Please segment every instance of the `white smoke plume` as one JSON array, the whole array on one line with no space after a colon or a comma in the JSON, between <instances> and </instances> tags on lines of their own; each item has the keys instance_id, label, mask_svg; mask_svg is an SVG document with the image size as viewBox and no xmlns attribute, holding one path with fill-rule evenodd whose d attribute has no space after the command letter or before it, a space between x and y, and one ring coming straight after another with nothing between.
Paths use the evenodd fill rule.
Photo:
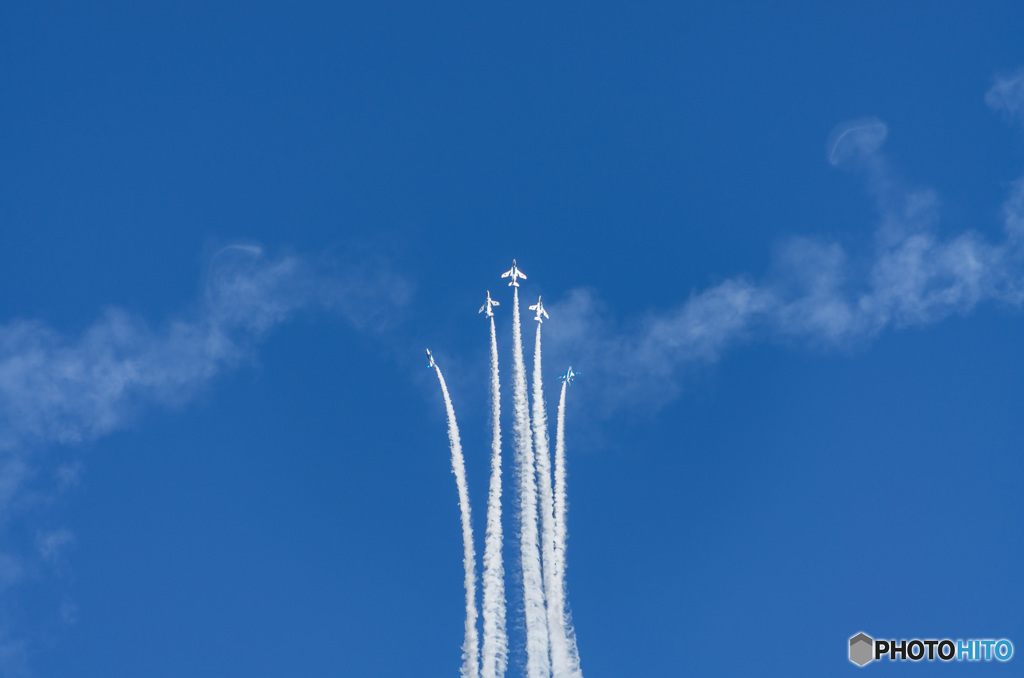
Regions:
<instances>
[{"instance_id":1,"label":"white smoke plume","mask_svg":"<svg viewBox=\"0 0 1024 678\"><path fill-rule=\"evenodd\" d=\"M567 675L577 678L582 678L579 654L574 629L566 605L567 588L566 579L567 523L567 488L565 438L565 409L568 380L562 382L557 412L556 429L553 514L554 520L554 548L553 567L555 584L553 588L555 597L549 596L548 603L554 610L555 619L558 619L566 639L568 659Z\"/></svg>"},{"instance_id":2,"label":"white smoke plume","mask_svg":"<svg viewBox=\"0 0 1024 678\"><path fill-rule=\"evenodd\" d=\"M439 367L433 364L442 390L446 409L448 424L448 434L451 451L452 470L455 476L459 500L464 547L464 578L466 615L465 620L465 635L462 654L463 661L461 672L462 678L479 678L479 649L476 624L477 620L475 558L471 520L468 488L463 453L453 405L443 376Z\"/></svg>"},{"instance_id":3,"label":"white smoke plume","mask_svg":"<svg viewBox=\"0 0 1024 678\"><path fill-rule=\"evenodd\" d=\"M564 628L557 611L560 592L556 577L555 558L555 536L552 489L552 474L545 402L543 392L541 338L543 323L537 322L533 371L533 427L542 539L543 573L550 647L552 675L556 678L569 677L570 663Z\"/></svg>"},{"instance_id":4,"label":"white smoke plume","mask_svg":"<svg viewBox=\"0 0 1024 678\"><path fill-rule=\"evenodd\" d=\"M482 603L483 635L481 658L481 678L499 678L504 675L507 669L508 644L506 626L506 609L502 552L503 533L501 520L502 470L500 415L500 386L497 341L493 315L490 319L492 423L492 444L491 467L483 564L483 599Z\"/></svg>"},{"instance_id":5,"label":"white smoke plume","mask_svg":"<svg viewBox=\"0 0 1024 678\"><path fill-rule=\"evenodd\" d=\"M519 485L520 513L520 547L523 578L528 678L548 678L550 674L548 631L543 587L540 548L538 540L538 520L536 474L523 350L519 309L518 288L514 288L513 311L513 375L514 437Z\"/></svg>"}]
</instances>

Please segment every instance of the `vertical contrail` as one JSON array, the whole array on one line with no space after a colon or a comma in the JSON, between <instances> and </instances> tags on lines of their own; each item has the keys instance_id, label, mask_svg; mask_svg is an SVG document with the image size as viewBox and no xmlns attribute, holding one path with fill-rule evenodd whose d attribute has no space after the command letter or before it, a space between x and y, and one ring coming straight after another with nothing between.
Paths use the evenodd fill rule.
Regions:
<instances>
[{"instance_id":1,"label":"vertical contrail","mask_svg":"<svg viewBox=\"0 0 1024 678\"><path fill-rule=\"evenodd\" d=\"M464 546L464 557L466 605L465 636L462 655L463 659L461 674L463 678L478 678L478 642L476 624L477 617L475 584L475 552L473 542L468 491L464 461L458 428L452 403L446 384L440 369L431 357L431 364L435 369L443 393L448 419L448 433L451 449L452 468L455 476L459 498Z\"/></svg>"},{"instance_id":2,"label":"vertical contrail","mask_svg":"<svg viewBox=\"0 0 1024 678\"><path fill-rule=\"evenodd\" d=\"M493 315L490 320L492 421L492 446L491 469L483 566L483 632L481 678L501 678L506 673L508 649L506 627L506 610L502 553L501 493L502 489L500 411L500 389L496 333Z\"/></svg>"},{"instance_id":3,"label":"vertical contrail","mask_svg":"<svg viewBox=\"0 0 1024 678\"><path fill-rule=\"evenodd\" d=\"M560 621L567 643L567 651L569 659L569 675L578 678L582 678L579 655L573 626L565 608L566 582L565 578L567 535L566 523L567 519L565 444L565 407L568 378L562 384L557 415L555 455L554 487L554 573L556 596L553 600L549 595L549 604L555 608L554 613Z\"/></svg>"},{"instance_id":4,"label":"vertical contrail","mask_svg":"<svg viewBox=\"0 0 1024 678\"><path fill-rule=\"evenodd\" d=\"M561 604L562 590L561 582L556 578L555 553L555 534L552 489L552 474L545 404L543 392L541 342L542 324L538 310L533 373L533 406L532 410L537 479L539 491L539 505L541 520L544 588L551 655L552 674L554 678L568 678L571 674L571 667L564 624L558 613L565 606Z\"/></svg>"},{"instance_id":5,"label":"vertical contrail","mask_svg":"<svg viewBox=\"0 0 1024 678\"><path fill-rule=\"evenodd\" d=\"M514 287L513 307L513 368L514 436L518 474L521 518L520 525L521 563L523 573L524 605L526 631L527 669L527 678L548 678L550 674L548 633L538 539L536 474L533 453L529 408L519 312L518 287Z\"/></svg>"}]
</instances>

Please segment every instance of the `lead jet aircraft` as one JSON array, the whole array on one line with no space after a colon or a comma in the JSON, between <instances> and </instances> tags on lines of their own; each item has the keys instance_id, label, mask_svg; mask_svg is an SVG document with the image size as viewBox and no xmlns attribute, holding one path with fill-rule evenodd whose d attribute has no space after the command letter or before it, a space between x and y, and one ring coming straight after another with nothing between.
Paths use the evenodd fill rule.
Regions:
<instances>
[{"instance_id":1,"label":"lead jet aircraft","mask_svg":"<svg viewBox=\"0 0 1024 678\"><path fill-rule=\"evenodd\" d=\"M431 353L429 349L426 349L426 353L428 358L428 363L427 367L428 369L436 367L434 360Z\"/></svg>"},{"instance_id":2,"label":"lead jet aircraft","mask_svg":"<svg viewBox=\"0 0 1024 678\"><path fill-rule=\"evenodd\" d=\"M518 287L517 278L527 279L526 275L521 273L517 267L515 258L511 269L501 275L501 278L511 277L511 281L508 286Z\"/></svg>"},{"instance_id":3,"label":"lead jet aircraft","mask_svg":"<svg viewBox=\"0 0 1024 678\"><path fill-rule=\"evenodd\" d=\"M500 305L498 301L491 300L488 289L486 300L484 305L479 309L478 313L482 313L486 312L486 317L493 317L493 312L492 307Z\"/></svg>"},{"instance_id":4,"label":"lead jet aircraft","mask_svg":"<svg viewBox=\"0 0 1024 678\"><path fill-rule=\"evenodd\" d=\"M529 306L529 310L535 310L536 312L535 320L540 323L543 323L544 318L549 318L548 313L544 310L542 302L540 297L538 297L538 301L536 305Z\"/></svg>"},{"instance_id":5,"label":"lead jet aircraft","mask_svg":"<svg viewBox=\"0 0 1024 678\"><path fill-rule=\"evenodd\" d=\"M560 375L557 379L565 381L567 384L571 384L574 377L578 376L581 373L577 372L574 372L570 366L565 375Z\"/></svg>"}]
</instances>

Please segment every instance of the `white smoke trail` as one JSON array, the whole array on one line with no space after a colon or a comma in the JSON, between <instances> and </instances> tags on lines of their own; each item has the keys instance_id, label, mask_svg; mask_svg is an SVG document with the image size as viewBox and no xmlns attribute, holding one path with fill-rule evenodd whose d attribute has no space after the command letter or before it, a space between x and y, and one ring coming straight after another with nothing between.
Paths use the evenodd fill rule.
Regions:
<instances>
[{"instance_id":1,"label":"white smoke trail","mask_svg":"<svg viewBox=\"0 0 1024 678\"><path fill-rule=\"evenodd\" d=\"M565 569L566 571L567 518L565 440L565 413L566 393L568 382L564 381L562 385L557 413L554 480L554 576L556 583L557 598L553 600L549 596L549 605L553 605L555 614L560 621L566 638L570 670L568 675L578 678L582 678L579 655L575 634L570 617L565 609L566 591Z\"/></svg>"},{"instance_id":2,"label":"white smoke trail","mask_svg":"<svg viewBox=\"0 0 1024 678\"><path fill-rule=\"evenodd\" d=\"M525 367L524 363L518 295L518 288L514 288L513 313L513 369L514 437L519 483L521 521L520 526L521 565L523 573L524 605L526 631L527 671L528 678L548 678L550 674L548 633L538 538L537 492Z\"/></svg>"},{"instance_id":3,"label":"white smoke trail","mask_svg":"<svg viewBox=\"0 0 1024 678\"><path fill-rule=\"evenodd\" d=\"M475 552L473 542L469 499L464 460L458 428L452 403L444 378L439 367L433 364L443 393L448 419L448 434L451 448L453 472L455 476L459 498L464 546L464 556L466 604L465 636L462 655L463 661L461 672L462 678L479 678L478 653L476 593Z\"/></svg>"},{"instance_id":4,"label":"white smoke trail","mask_svg":"<svg viewBox=\"0 0 1024 678\"><path fill-rule=\"evenodd\" d=\"M506 673L508 648L506 625L506 609L502 555L501 493L502 489L500 411L500 390L497 341L493 315L490 319L491 363L492 426L493 431L491 469L483 566L483 632L481 674L482 678L500 678Z\"/></svg>"},{"instance_id":5,"label":"white smoke trail","mask_svg":"<svg viewBox=\"0 0 1024 678\"><path fill-rule=\"evenodd\" d=\"M568 678L571 669L563 623L558 615L559 602L561 598L561 588L556 576L554 548L555 540L553 508L551 464L546 414L546 406L543 395L541 340L542 323L538 321L536 334L533 376L533 425L540 514L541 518L544 589L547 605L547 616L551 656L551 667L554 678Z\"/></svg>"}]
</instances>

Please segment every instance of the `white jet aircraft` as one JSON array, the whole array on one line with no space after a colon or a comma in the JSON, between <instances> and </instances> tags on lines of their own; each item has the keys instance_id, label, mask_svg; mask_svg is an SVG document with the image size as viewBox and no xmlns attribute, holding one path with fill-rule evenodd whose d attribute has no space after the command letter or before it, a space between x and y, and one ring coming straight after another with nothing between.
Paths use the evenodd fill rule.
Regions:
<instances>
[{"instance_id":1,"label":"white jet aircraft","mask_svg":"<svg viewBox=\"0 0 1024 678\"><path fill-rule=\"evenodd\" d=\"M486 312L486 317L493 317L493 312L492 307L500 305L498 301L491 300L488 289L486 300L484 305L479 309L478 313L482 313Z\"/></svg>"},{"instance_id":2,"label":"white jet aircraft","mask_svg":"<svg viewBox=\"0 0 1024 678\"><path fill-rule=\"evenodd\" d=\"M565 381L567 384L571 384L574 377L579 375L581 373L574 372L570 366L565 375L560 375L557 379Z\"/></svg>"},{"instance_id":3,"label":"white jet aircraft","mask_svg":"<svg viewBox=\"0 0 1024 678\"><path fill-rule=\"evenodd\" d=\"M436 367L434 360L431 353L429 349L426 349L426 353L428 357L428 363L427 367L428 369Z\"/></svg>"},{"instance_id":4,"label":"white jet aircraft","mask_svg":"<svg viewBox=\"0 0 1024 678\"><path fill-rule=\"evenodd\" d=\"M544 310L542 302L540 297L538 297L538 301L536 305L529 306L529 310L535 310L536 312L535 320L540 323L544 323L543 322L544 317L550 319L548 313Z\"/></svg>"},{"instance_id":5,"label":"white jet aircraft","mask_svg":"<svg viewBox=\"0 0 1024 678\"><path fill-rule=\"evenodd\" d=\"M517 278L527 279L527 276L518 270L515 258L511 269L501 275L501 278L511 277L511 281L508 285L518 287Z\"/></svg>"}]
</instances>

